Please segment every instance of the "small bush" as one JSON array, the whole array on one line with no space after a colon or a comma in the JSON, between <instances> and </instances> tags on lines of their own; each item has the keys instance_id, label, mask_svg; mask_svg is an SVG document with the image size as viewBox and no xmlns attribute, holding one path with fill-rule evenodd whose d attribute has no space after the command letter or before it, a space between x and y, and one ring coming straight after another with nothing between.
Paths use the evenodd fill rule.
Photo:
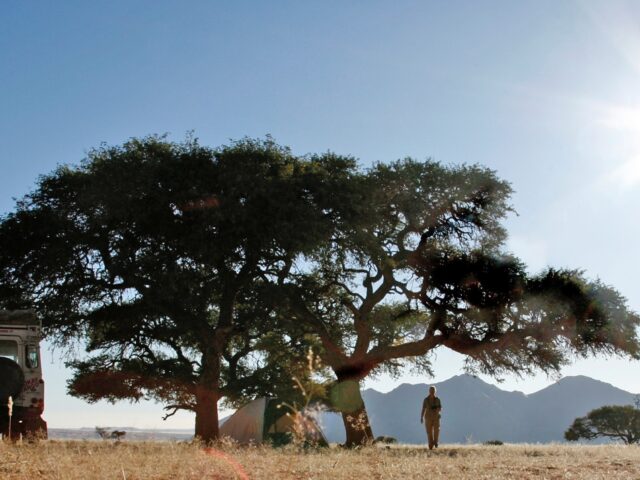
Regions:
<instances>
[{"instance_id":1,"label":"small bush","mask_svg":"<svg viewBox=\"0 0 640 480\"><path fill-rule=\"evenodd\" d=\"M117 442L121 441L126 435L126 432L124 431L113 430L111 431L104 427L100 427L96 426L95 429L96 433L101 439L106 440L113 439Z\"/></svg>"},{"instance_id":2,"label":"small bush","mask_svg":"<svg viewBox=\"0 0 640 480\"><path fill-rule=\"evenodd\" d=\"M374 443L394 444L396 444L398 440L394 437L388 436L379 436L375 438Z\"/></svg>"},{"instance_id":3,"label":"small bush","mask_svg":"<svg viewBox=\"0 0 640 480\"><path fill-rule=\"evenodd\" d=\"M270 433L266 435L264 439L266 443L274 447L280 447L291 444L293 441L293 435L289 432L277 432L275 433Z\"/></svg>"},{"instance_id":4,"label":"small bush","mask_svg":"<svg viewBox=\"0 0 640 480\"><path fill-rule=\"evenodd\" d=\"M502 441L498 440L488 440L490 441L486 441L482 444L486 445L491 446L499 446L504 444Z\"/></svg>"}]
</instances>

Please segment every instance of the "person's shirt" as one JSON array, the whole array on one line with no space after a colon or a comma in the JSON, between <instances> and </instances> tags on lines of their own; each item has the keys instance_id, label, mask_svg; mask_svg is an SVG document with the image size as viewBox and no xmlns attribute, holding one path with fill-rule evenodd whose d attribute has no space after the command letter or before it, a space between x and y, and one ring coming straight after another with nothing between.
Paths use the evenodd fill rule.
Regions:
<instances>
[{"instance_id":1,"label":"person's shirt","mask_svg":"<svg viewBox=\"0 0 640 480\"><path fill-rule=\"evenodd\" d=\"M423 411L425 412L425 416L432 414L438 413L438 409L442 408L441 402L439 398L435 396L434 397L428 396L423 400Z\"/></svg>"}]
</instances>

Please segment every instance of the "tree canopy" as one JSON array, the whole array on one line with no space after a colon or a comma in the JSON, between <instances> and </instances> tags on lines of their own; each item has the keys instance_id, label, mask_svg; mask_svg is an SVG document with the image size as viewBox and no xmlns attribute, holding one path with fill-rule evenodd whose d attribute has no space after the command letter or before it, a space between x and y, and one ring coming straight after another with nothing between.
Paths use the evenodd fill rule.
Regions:
<instances>
[{"instance_id":1,"label":"tree canopy","mask_svg":"<svg viewBox=\"0 0 640 480\"><path fill-rule=\"evenodd\" d=\"M508 202L512 189L492 171L478 166L444 166L436 162L408 160L376 165L364 174L366 190L358 225L350 225L311 258L305 258L305 268L296 269L284 286L288 306L287 317L295 321L295 328L318 335L324 361L335 372L338 382L330 396L335 409L341 410L350 445L373 439L358 383L369 375L383 372L398 373L405 365L431 375L431 353L443 346L467 356L467 368L494 375L531 373L535 370L556 371L575 354L614 353L639 358L638 316L626 308L625 299L601 282L590 282L578 271L550 269L536 276L527 275L525 264L505 250L502 221L511 208Z\"/></svg>"},{"instance_id":2,"label":"tree canopy","mask_svg":"<svg viewBox=\"0 0 640 480\"><path fill-rule=\"evenodd\" d=\"M206 440L217 437L217 402L240 376L245 386L251 373L258 379L278 372L273 363L250 371L241 368L242 359L266 343L265 333L277 328L269 321L268 304L260 299L259 282L286 276L296 257L313 250L319 242L330 240L336 224L349 220L344 205L351 205L349 184L356 164L352 159L329 154L305 158L297 157L271 140L243 140L217 149L205 148L192 139L177 144L158 137L131 140L121 146L96 148L79 166L63 166L40 179L36 189L19 202L15 211L3 218L0 227L0 298L6 308L28 305L35 308L43 319L45 331L60 342L82 337L91 356L73 364L77 371L69 390L89 400L153 398L173 409L188 409L196 412L196 434Z\"/></svg>"},{"instance_id":3,"label":"tree canopy","mask_svg":"<svg viewBox=\"0 0 640 480\"><path fill-rule=\"evenodd\" d=\"M635 444L640 443L640 408L634 408L634 406L627 405L625 406L605 406L592 410L584 417L576 418L572 425L564 434L566 440L571 441L577 441L581 439L592 440L598 438L604 438L620 440L626 444Z\"/></svg>"}]
</instances>

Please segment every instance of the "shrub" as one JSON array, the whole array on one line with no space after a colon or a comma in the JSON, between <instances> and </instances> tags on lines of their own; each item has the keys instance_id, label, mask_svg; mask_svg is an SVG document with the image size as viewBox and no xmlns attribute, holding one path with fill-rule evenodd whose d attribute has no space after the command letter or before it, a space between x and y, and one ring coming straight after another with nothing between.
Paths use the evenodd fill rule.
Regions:
<instances>
[{"instance_id":1,"label":"shrub","mask_svg":"<svg viewBox=\"0 0 640 480\"><path fill-rule=\"evenodd\" d=\"M491 446L499 446L504 444L502 441L498 440L488 440L490 441L486 441L482 444L486 445Z\"/></svg>"},{"instance_id":2,"label":"shrub","mask_svg":"<svg viewBox=\"0 0 640 480\"><path fill-rule=\"evenodd\" d=\"M375 438L374 443L394 444L396 444L398 440L394 437L388 436L379 436Z\"/></svg>"}]
</instances>

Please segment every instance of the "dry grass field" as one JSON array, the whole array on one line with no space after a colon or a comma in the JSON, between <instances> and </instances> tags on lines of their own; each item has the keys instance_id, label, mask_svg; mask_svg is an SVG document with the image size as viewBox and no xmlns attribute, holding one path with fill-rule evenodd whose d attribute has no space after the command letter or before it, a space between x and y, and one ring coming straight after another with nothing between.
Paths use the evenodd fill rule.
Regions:
<instances>
[{"instance_id":1,"label":"dry grass field","mask_svg":"<svg viewBox=\"0 0 640 480\"><path fill-rule=\"evenodd\" d=\"M194 445L163 442L156 443L79 441L46 441L33 445L0 443L0 479L270 479L396 479L450 478L461 479L527 478L546 479L640 479L640 447L607 446L513 445L495 446L444 446L432 453L421 447L371 447L353 451L335 448L303 452L292 447L288 449L223 447L208 451Z\"/></svg>"}]
</instances>

